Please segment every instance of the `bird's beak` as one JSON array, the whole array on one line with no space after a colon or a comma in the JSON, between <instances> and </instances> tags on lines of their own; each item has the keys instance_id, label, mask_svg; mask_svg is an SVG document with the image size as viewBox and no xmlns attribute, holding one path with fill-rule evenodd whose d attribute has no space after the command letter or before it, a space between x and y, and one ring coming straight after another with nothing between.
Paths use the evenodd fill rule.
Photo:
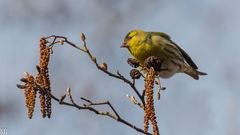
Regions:
<instances>
[{"instance_id":1,"label":"bird's beak","mask_svg":"<svg viewBox=\"0 0 240 135\"><path fill-rule=\"evenodd\" d=\"M119 47L122 48L129 48L129 45L125 44L127 43L125 42Z\"/></svg>"}]
</instances>

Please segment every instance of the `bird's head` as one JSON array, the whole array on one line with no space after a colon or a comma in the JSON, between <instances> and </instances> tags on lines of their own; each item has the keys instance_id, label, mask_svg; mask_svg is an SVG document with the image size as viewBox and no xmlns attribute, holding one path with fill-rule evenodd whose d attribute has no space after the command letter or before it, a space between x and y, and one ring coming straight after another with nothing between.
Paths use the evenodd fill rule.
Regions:
<instances>
[{"instance_id":1,"label":"bird's head","mask_svg":"<svg viewBox=\"0 0 240 135\"><path fill-rule=\"evenodd\" d=\"M131 51L131 49L135 48L133 47L137 47L141 45L142 45L142 43L146 41L149 38L147 38L149 34L146 32L142 30L133 30L129 32L125 37L122 46L121 44L121 48L126 48Z\"/></svg>"}]
</instances>

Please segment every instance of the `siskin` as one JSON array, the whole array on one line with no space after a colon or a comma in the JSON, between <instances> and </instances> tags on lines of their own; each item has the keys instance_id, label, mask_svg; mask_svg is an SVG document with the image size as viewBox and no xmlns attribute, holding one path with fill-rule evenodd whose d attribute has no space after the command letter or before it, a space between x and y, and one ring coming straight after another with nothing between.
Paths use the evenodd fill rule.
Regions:
<instances>
[{"instance_id":1,"label":"siskin","mask_svg":"<svg viewBox=\"0 0 240 135\"><path fill-rule=\"evenodd\" d=\"M161 69L165 69L158 73L160 77L164 78L168 78L172 77L175 73L185 73L189 75L193 78L197 80L199 79L199 75L207 75L206 73L198 71L198 67L197 66L186 52L173 42L167 34L160 32L146 32L142 30L132 30L127 34L121 47L127 48L134 58L140 63L141 67L143 67L145 59L146 59L151 56L155 56L161 60Z\"/></svg>"}]
</instances>

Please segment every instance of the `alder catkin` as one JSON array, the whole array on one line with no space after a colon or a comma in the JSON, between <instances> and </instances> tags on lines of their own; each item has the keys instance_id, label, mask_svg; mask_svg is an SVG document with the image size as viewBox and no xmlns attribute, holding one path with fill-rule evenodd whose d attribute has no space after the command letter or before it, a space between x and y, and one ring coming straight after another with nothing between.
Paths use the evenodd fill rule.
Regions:
<instances>
[{"instance_id":1,"label":"alder catkin","mask_svg":"<svg viewBox=\"0 0 240 135\"><path fill-rule=\"evenodd\" d=\"M153 94L154 95L153 91L155 78L155 72L153 68L151 67L149 70L145 79L145 83L146 97L145 113L144 120L144 132L148 132L149 125L149 121L151 121L153 128L153 134L155 135L159 135L159 130L157 124L155 111L154 104L154 98Z\"/></svg>"}]
</instances>

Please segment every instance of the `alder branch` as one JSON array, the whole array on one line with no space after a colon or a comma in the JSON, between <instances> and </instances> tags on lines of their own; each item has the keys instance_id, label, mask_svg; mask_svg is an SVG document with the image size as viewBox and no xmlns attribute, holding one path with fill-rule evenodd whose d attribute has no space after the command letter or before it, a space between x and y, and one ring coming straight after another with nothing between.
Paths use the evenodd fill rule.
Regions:
<instances>
[{"instance_id":1,"label":"alder branch","mask_svg":"<svg viewBox=\"0 0 240 135\"><path fill-rule=\"evenodd\" d=\"M136 94L137 96L141 101L144 107L145 105L145 100L143 95L141 95L137 88L136 89L135 82L133 81L128 80L126 77L124 77L118 70L117 73L113 73L107 70L106 70L99 65L97 61L96 57L94 57L90 51L87 46L86 39L84 34L81 34L81 39L83 42L83 47L80 47L77 45L68 40L67 37L61 36L52 35L48 37L46 37L46 39L51 38L53 38L53 40L51 44L49 45L52 46L58 43L62 44L65 43L66 43L71 46L87 54L91 60L99 70L105 73L114 78L121 80L129 85Z\"/></svg>"},{"instance_id":2,"label":"alder branch","mask_svg":"<svg viewBox=\"0 0 240 135\"><path fill-rule=\"evenodd\" d=\"M145 111L147 105L145 105L145 95L146 93L144 89L141 94L135 85L135 80L141 76L145 77L138 70L134 69L129 73L133 80L129 80L118 71L115 74L107 69L107 64L105 63L99 64L96 58L90 51L87 46L85 34L81 34L81 39L83 42L83 46L81 47L73 43L66 38L68 37L52 35L48 37L41 38L40 43L40 57L40 67L47 66L49 59L50 55L46 55L52 53L53 53L53 47L58 44L62 45L66 44L71 46L87 54L88 56L95 65L97 69L110 76L117 79L122 81L129 85L136 94L139 100L139 101L133 96L127 96L133 104L137 105ZM35 79L33 76L29 75L26 77L20 80L26 84L22 85L17 84L17 87L26 91L27 87L33 89L32 91L42 93L46 96L56 101L61 105L64 105L76 108L80 110L87 110L96 114L108 117L113 119L116 121L126 125L141 133L148 135L159 134L158 132L150 133L143 129L138 127L124 119L122 117L109 101L99 102L94 102L84 97L79 98L86 103L80 104L74 101L70 88L68 88L66 94L58 98L51 93L42 83L38 83L39 81L41 82L42 80ZM95 108L95 106L101 106L106 104L110 109L110 111L101 111ZM47 68L43 70L42 74L38 65L37 70L40 74L46 75L46 79L49 80L48 74L48 70ZM67 96L70 101L64 101ZM159 92L161 88L159 80ZM50 88L50 80L48 85ZM45 63L41 63L42 60ZM30 100L27 97L26 100ZM34 105L33 108L34 110ZM153 110L155 109L150 109Z\"/></svg>"},{"instance_id":3,"label":"alder branch","mask_svg":"<svg viewBox=\"0 0 240 135\"><path fill-rule=\"evenodd\" d=\"M34 90L38 90L42 92L47 95L50 95L52 99L53 99L59 103L60 105L64 105L76 108L80 110L88 110L95 113L95 114L109 117L113 119L134 129L137 131L147 135L152 135L152 134L148 132L144 132L144 130L138 127L137 127L131 123L121 117L119 114L109 101L101 102L94 102L90 100L83 97L80 97L80 99L88 103L89 104L85 104L81 105L77 104L76 103L73 98L71 92L70 88L67 89L67 95L70 99L70 102L68 102L64 101L66 97L66 95L61 96L61 98L58 98L40 86L36 84L35 84L37 88ZM110 107L114 114L108 111L102 112L93 107L99 105L106 105ZM22 86L16 85L19 87L21 87Z\"/></svg>"}]
</instances>

